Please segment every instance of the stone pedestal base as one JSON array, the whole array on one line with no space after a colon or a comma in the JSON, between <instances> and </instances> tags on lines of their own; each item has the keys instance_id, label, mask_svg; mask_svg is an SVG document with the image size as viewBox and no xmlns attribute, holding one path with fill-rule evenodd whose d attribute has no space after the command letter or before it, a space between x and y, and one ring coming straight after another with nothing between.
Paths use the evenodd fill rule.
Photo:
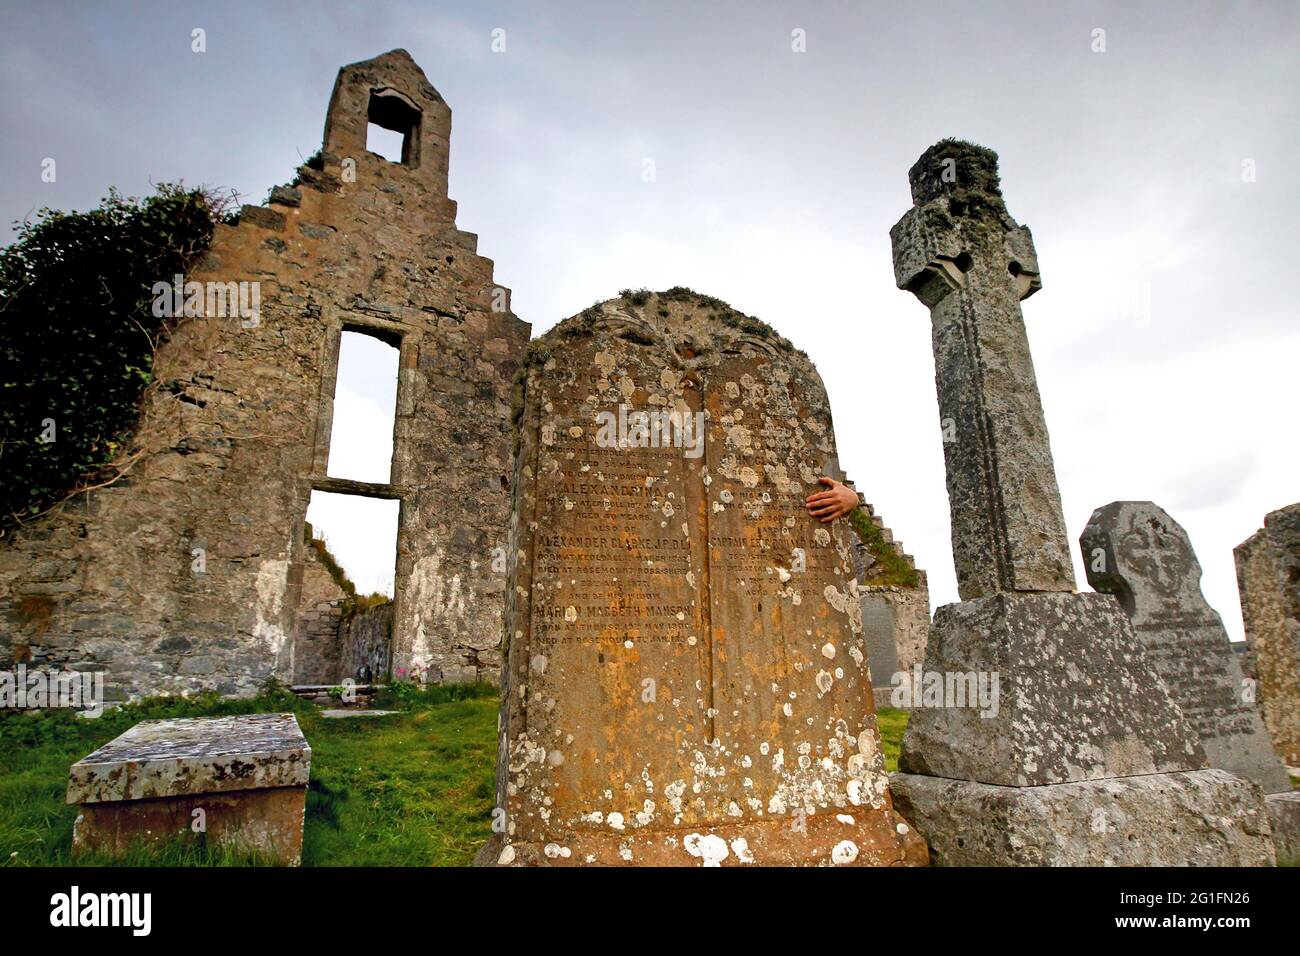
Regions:
<instances>
[{"instance_id":1,"label":"stone pedestal base","mask_svg":"<svg viewBox=\"0 0 1300 956\"><path fill-rule=\"evenodd\" d=\"M1027 787L1009 787L905 773L892 774L890 784L896 807L930 844L933 864L949 866L1273 866L1274 852L1264 800L1255 784L1221 770L1198 770Z\"/></svg>"},{"instance_id":2,"label":"stone pedestal base","mask_svg":"<svg viewBox=\"0 0 1300 956\"><path fill-rule=\"evenodd\" d=\"M689 827L666 831L586 832L573 834L563 843L507 841L503 834L495 834L477 856L474 865L731 866L828 866L841 865L874 866L927 865L927 851L924 841L896 810L850 807L841 811L830 810L805 817L801 825L790 815L747 824Z\"/></svg>"},{"instance_id":3,"label":"stone pedestal base","mask_svg":"<svg viewBox=\"0 0 1300 956\"><path fill-rule=\"evenodd\" d=\"M73 855L88 851L117 856L134 844L155 844L177 839L203 839L207 846L251 851L289 866L299 864L311 752L293 714L256 714L231 717L143 721L70 767L67 803L80 806L73 834Z\"/></svg>"},{"instance_id":4,"label":"stone pedestal base","mask_svg":"<svg viewBox=\"0 0 1300 956\"><path fill-rule=\"evenodd\" d=\"M1033 787L1080 781L1199 770L1208 765L1198 739L1175 705L1118 601L1108 594L1032 593L1004 594L943 606L936 613L923 668L939 693L933 701L925 692L912 711L900 752L899 771L1011 787ZM980 681L996 692L987 708L974 698Z\"/></svg>"},{"instance_id":5,"label":"stone pedestal base","mask_svg":"<svg viewBox=\"0 0 1300 956\"><path fill-rule=\"evenodd\" d=\"M87 851L116 857L135 844L160 844L176 839L204 840L207 846L254 852L263 858L283 865L297 866L301 858L306 787L283 787L159 799L85 804L81 809L74 825L72 849L75 856ZM206 831L201 836L193 831L196 810L201 811Z\"/></svg>"},{"instance_id":6,"label":"stone pedestal base","mask_svg":"<svg viewBox=\"0 0 1300 956\"><path fill-rule=\"evenodd\" d=\"M1266 794L1265 799L1278 862L1291 865L1300 865L1300 791Z\"/></svg>"}]
</instances>

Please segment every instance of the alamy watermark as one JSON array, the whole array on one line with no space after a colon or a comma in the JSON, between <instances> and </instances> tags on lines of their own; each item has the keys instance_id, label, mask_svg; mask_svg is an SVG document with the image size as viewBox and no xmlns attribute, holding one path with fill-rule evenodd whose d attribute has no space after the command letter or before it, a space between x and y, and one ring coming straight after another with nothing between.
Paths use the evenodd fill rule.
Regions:
<instances>
[{"instance_id":1,"label":"alamy watermark","mask_svg":"<svg viewBox=\"0 0 1300 956\"><path fill-rule=\"evenodd\" d=\"M51 910L49 918L50 926L58 928L93 927L130 928L134 937L150 936L151 924L152 894L147 892L83 892L74 884L67 893L56 893L50 897Z\"/></svg>"},{"instance_id":2,"label":"alamy watermark","mask_svg":"<svg viewBox=\"0 0 1300 956\"><path fill-rule=\"evenodd\" d=\"M34 709L57 708L80 710L86 717L95 718L101 716L104 710L104 675L102 671L28 670L24 664L19 664L15 671L0 671L0 709Z\"/></svg>"},{"instance_id":3,"label":"alamy watermark","mask_svg":"<svg viewBox=\"0 0 1300 956\"><path fill-rule=\"evenodd\" d=\"M210 318L239 317L244 328L254 328L260 326L260 281L199 282L195 281L185 282L183 274L176 274L171 283L160 281L153 284L150 292L153 296L152 313L155 318L188 317L206 316Z\"/></svg>"},{"instance_id":4,"label":"alamy watermark","mask_svg":"<svg viewBox=\"0 0 1300 956\"><path fill-rule=\"evenodd\" d=\"M999 673L976 671L954 672L924 671L918 662L910 674L905 671L896 672L892 677L891 706L902 709L968 707L979 710L980 718L992 718L998 716L1000 693Z\"/></svg>"},{"instance_id":5,"label":"alamy watermark","mask_svg":"<svg viewBox=\"0 0 1300 956\"><path fill-rule=\"evenodd\" d=\"M626 404L620 404L616 415L613 411L600 411L595 418L598 427L595 439L597 446L603 448L682 448L686 458L696 459L703 455L705 437L704 412L684 412L664 409L656 410L632 409Z\"/></svg>"}]
</instances>

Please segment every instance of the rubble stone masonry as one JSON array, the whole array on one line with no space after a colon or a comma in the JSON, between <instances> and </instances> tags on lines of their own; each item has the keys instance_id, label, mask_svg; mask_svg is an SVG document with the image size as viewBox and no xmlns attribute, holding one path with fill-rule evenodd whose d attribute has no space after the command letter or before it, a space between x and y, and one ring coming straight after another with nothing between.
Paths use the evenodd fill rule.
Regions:
<instances>
[{"instance_id":1,"label":"rubble stone masonry","mask_svg":"<svg viewBox=\"0 0 1300 956\"><path fill-rule=\"evenodd\" d=\"M259 283L259 314L191 317L158 349L135 441L144 454L123 480L77 498L0 542L0 661L104 669L110 697L212 688L226 694L251 694L269 677L291 681L305 557L303 522L312 490L360 494L400 501L393 618L392 668L433 682L499 678L504 579L493 567L493 548L505 545L511 479L510 390L530 329L509 310L509 292L494 283L492 263L476 253L476 236L458 229L447 189L450 109L405 50L342 68L329 105L321 162L300 167L297 184L275 188L267 206L245 206L237 224L219 226L208 254L187 281ZM372 334L400 348L392 475L385 485L344 480L326 475L339 340L343 330ZM406 133L403 163L392 163L365 149L368 121Z\"/></svg>"}]
</instances>

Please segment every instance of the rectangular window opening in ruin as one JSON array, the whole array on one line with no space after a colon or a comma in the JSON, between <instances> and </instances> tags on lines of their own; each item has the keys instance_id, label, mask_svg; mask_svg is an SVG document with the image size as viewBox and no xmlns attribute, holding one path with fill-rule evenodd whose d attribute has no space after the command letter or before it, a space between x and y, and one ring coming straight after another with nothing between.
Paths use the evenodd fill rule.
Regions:
<instances>
[{"instance_id":1,"label":"rectangular window opening in ruin","mask_svg":"<svg viewBox=\"0 0 1300 956\"><path fill-rule=\"evenodd\" d=\"M400 504L398 500L312 490L307 514L310 536L308 544L315 552L308 558L319 561L344 592L350 584L358 598L373 595L393 596Z\"/></svg>"},{"instance_id":2,"label":"rectangular window opening in ruin","mask_svg":"<svg viewBox=\"0 0 1300 956\"><path fill-rule=\"evenodd\" d=\"M388 484L392 478L400 338L376 330L345 327L341 334L334 393L327 476L377 484Z\"/></svg>"},{"instance_id":3,"label":"rectangular window opening in ruin","mask_svg":"<svg viewBox=\"0 0 1300 956\"><path fill-rule=\"evenodd\" d=\"M394 90L384 89L371 92L368 106L367 149L390 161L414 168L418 166L418 152L421 113L408 98Z\"/></svg>"}]
</instances>

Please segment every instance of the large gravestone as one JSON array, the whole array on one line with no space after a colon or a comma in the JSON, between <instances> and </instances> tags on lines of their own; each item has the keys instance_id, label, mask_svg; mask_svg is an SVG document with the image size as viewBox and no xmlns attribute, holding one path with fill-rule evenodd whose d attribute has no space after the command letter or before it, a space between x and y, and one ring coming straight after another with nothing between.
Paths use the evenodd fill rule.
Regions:
<instances>
[{"instance_id":1,"label":"large gravestone","mask_svg":"<svg viewBox=\"0 0 1300 956\"><path fill-rule=\"evenodd\" d=\"M821 475L838 473L830 411L823 385L809 360L759 322L687 290L626 295L562 323L533 345L521 401L508 617L510 630L498 754L498 830L478 858L482 863L647 865L924 863L925 845L892 807L875 718L847 523L814 522L802 504Z\"/></svg>"},{"instance_id":2,"label":"large gravestone","mask_svg":"<svg viewBox=\"0 0 1300 956\"><path fill-rule=\"evenodd\" d=\"M914 206L892 230L897 284L930 307L957 576L962 602L938 609L928 643L925 670L944 680L937 702L913 709L891 786L901 812L921 830L938 862L951 865L1272 863L1267 818L1257 788L1232 774L1207 768L1204 752L1171 698L1114 596L1076 593L1048 437L1019 302L1042 286L1030 233L1010 217L1000 193L996 153L951 139L927 150L909 172ZM980 683L1001 688L996 707L975 706L958 690Z\"/></svg>"},{"instance_id":3,"label":"large gravestone","mask_svg":"<svg viewBox=\"0 0 1300 956\"><path fill-rule=\"evenodd\" d=\"M1291 792L1289 777L1274 752L1219 615L1206 601L1200 588L1201 568L1185 530L1153 502L1114 502L1094 511L1080 539L1088 581L1098 591L1116 595L1180 710L1200 738L1210 765L1256 780L1266 793Z\"/></svg>"}]
</instances>

